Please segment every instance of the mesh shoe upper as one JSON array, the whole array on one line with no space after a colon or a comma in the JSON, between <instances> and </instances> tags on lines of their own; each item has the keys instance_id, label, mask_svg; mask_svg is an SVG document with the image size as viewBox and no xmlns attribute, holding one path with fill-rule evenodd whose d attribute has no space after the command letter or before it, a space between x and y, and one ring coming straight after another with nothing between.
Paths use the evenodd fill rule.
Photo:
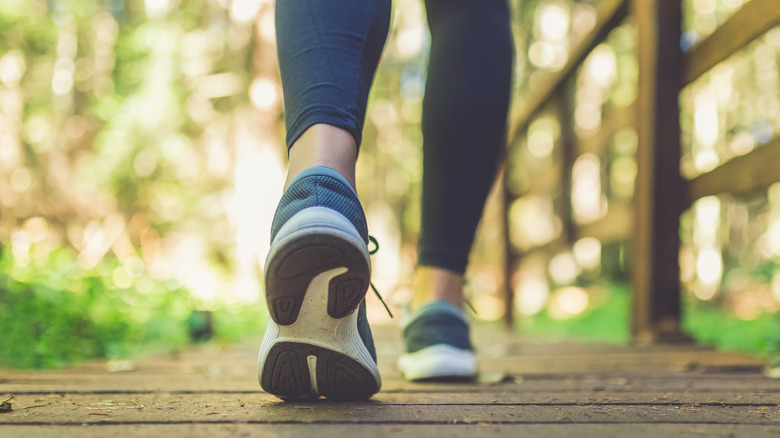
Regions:
<instances>
[{"instance_id":1,"label":"mesh shoe upper","mask_svg":"<svg viewBox=\"0 0 780 438\"><path fill-rule=\"evenodd\" d=\"M325 166L317 166L305 170L298 175L285 191L276 210L271 231L271 241L284 224L297 213L306 208L318 206L326 207L336 211L348 219L354 226L364 241L368 244L368 234L366 222L362 207L356 193L342 176L333 169Z\"/></svg>"},{"instance_id":2,"label":"mesh shoe upper","mask_svg":"<svg viewBox=\"0 0 780 438\"><path fill-rule=\"evenodd\" d=\"M362 340L375 363L378 363L375 345L370 327L367 318L367 313L365 300L363 300L358 308L357 325L358 332Z\"/></svg>"},{"instance_id":3,"label":"mesh shoe upper","mask_svg":"<svg viewBox=\"0 0 780 438\"><path fill-rule=\"evenodd\" d=\"M443 301L435 301L424 306L409 316L403 326L403 336L406 346L407 353L412 353L433 345L444 344L465 350L473 350L469 337L469 329L468 322L463 312L450 303Z\"/></svg>"}]
</instances>

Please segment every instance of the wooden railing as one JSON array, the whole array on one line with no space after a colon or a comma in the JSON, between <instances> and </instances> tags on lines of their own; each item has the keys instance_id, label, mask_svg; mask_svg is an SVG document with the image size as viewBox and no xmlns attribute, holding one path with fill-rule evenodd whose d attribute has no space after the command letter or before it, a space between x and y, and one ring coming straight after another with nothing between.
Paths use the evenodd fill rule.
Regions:
<instances>
[{"instance_id":1,"label":"wooden railing","mask_svg":"<svg viewBox=\"0 0 780 438\"><path fill-rule=\"evenodd\" d=\"M559 72L551 73L516 104L510 123L507 175L513 166L511 149L517 147L533 119L553 106L564 131L558 145L563 151L551 175L557 178L558 189L564 193L558 213L564 224L561 237L540 247L519 253L507 238L506 322L512 324L514 295L511 279L518 260L530 252L569 245L581 237L594 237L604 242L627 241L631 247L632 331L635 340L656 341L684 339L680 329L680 306L679 229L681 212L701 197L723 193L741 194L754 192L780 181L780 139L775 139L743 156L734 158L709 172L688 180L680 175L681 154L678 99L681 89L780 22L780 8L777 0L753 0L747 3L711 35L684 54L680 48L681 26L681 2L672 0L603 0L598 4L596 25L573 49L566 65ZM630 16L637 31L636 55L639 69L636 101L628 109L605 114L599 131L588 138L578 139L573 135L569 94L573 86L574 74L587 57L611 32ZM593 223L578 226L571 218L571 166L577 157L585 153L602 154L616 131L634 126L638 140L636 156L637 172L632 203L611 204L606 215ZM506 210L518 196L508 189L504 191ZM506 214L507 236L514 225Z\"/></svg>"}]
</instances>

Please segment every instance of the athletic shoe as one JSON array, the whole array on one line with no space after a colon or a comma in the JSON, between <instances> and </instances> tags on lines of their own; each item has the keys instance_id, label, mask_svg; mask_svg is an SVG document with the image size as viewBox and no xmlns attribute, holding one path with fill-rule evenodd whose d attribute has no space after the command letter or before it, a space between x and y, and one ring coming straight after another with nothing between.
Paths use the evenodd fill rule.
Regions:
<instances>
[{"instance_id":1,"label":"athletic shoe","mask_svg":"<svg viewBox=\"0 0 780 438\"><path fill-rule=\"evenodd\" d=\"M366 317L364 297L369 286L371 270L365 217L356 193L342 176L331 168L319 166L305 170L295 178L282 196L272 226L271 246L265 267L265 290L270 319L259 353L258 378L263 390L284 399L307 399L321 396L338 400L365 399L379 391L381 384L373 341Z\"/></svg>"},{"instance_id":2,"label":"athletic shoe","mask_svg":"<svg viewBox=\"0 0 780 438\"><path fill-rule=\"evenodd\" d=\"M404 315L402 322L403 337L406 345L406 353L399 358L397 366L405 379L413 381L426 380L462 380L473 379L477 374L477 358L469 338L469 326L466 314L451 303L444 301L435 301L425 305L413 313Z\"/></svg>"}]
</instances>

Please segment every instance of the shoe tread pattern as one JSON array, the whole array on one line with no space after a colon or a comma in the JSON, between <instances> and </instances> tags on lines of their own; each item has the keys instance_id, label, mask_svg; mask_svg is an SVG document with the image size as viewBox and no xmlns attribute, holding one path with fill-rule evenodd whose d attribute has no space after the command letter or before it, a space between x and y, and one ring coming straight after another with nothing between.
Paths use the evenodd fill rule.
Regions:
<instances>
[{"instance_id":1,"label":"shoe tread pattern","mask_svg":"<svg viewBox=\"0 0 780 438\"><path fill-rule=\"evenodd\" d=\"M329 316L336 319L345 317L355 310L364 297L369 285L370 277L369 266L361 251L348 241L329 234L303 235L285 244L270 261L266 274L266 299L272 319L281 326L293 324L298 318L303 298L312 279L319 274L328 270L339 267L347 267L347 272L333 278L329 284L327 312Z\"/></svg>"},{"instance_id":2,"label":"shoe tread pattern","mask_svg":"<svg viewBox=\"0 0 780 438\"><path fill-rule=\"evenodd\" d=\"M280 342L271 348L266 358L261 377L261 385L265 391L285 399L305 399L318 395L313 393L307 358L312 355L317 358L315 375L319 395L334 400L358 400L367 399L378 391L378 386L372 374L356 360L342 353L318 346L295 342Z\"/></svg>"}]
</instances>

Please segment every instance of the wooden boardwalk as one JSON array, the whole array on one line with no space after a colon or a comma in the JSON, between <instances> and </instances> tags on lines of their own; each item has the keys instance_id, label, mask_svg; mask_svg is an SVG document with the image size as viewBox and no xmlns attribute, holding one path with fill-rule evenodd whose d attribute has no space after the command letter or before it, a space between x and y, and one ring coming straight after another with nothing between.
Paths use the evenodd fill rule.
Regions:
<instances>
[{"instance_id":1,"label":"wooden boardwalk","mask_svg":"<svg viewBox=\"0 0 780 438\"><path fill-rule=\"evenodd\" d=\"M286 403L260 391L256 381L255 358L259 342L225 347L206 344L179 354L117 362L98 362L64 370L38 372L0 371L0 401L12 395L12 411L0 414L0 437L76 436L81 437L194 436L215 437L232 436L329 437L419 436L476 437L486 436L589 437L615 436L628 437L688 436L693 437L759 437L780 436L780 381L763 377L761 361L743 355L717 352L700 346L623 347L595 344L530 342L493 329L481 328L474 333L482 359L482 372L478 382L451 384L415 384L404 382L392 366L401 348L396 328L375 326L384 389L370 401L347 403L318 402Z\"/></svg>"}]
</instances>

